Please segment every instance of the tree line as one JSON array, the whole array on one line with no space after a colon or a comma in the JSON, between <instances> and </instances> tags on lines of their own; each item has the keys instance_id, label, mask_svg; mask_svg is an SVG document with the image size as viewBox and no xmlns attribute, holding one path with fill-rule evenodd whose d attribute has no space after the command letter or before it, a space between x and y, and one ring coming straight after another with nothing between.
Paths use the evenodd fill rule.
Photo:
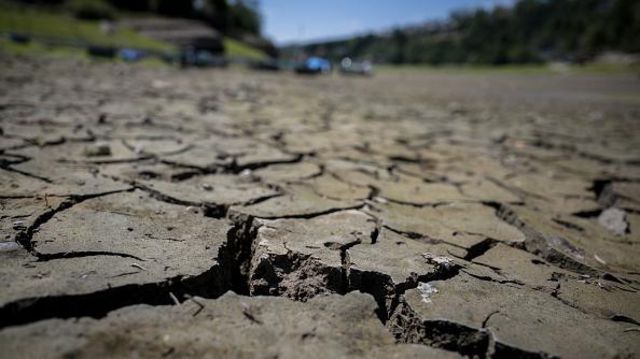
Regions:
<instances>
[{"instance_id":1,"label":"tree line","mask_svg":"<svg viewBox=\"0 0 640 359\"><path fill-rule=\"evenodd\" d=\"M368 34L344 40L309 44L302 46L292 46L284 49L285 54L292 54L302 49L305 53L326 56L334 61L346 56L384 63L413 64L427 63L431 64L454 63L485 64L512 64L535 63L553 60L560 60L578 62L586 61L605 51L615 51L627 53L640 53L640 0L519 0L511 7L496 7L490 10L481 9L457 11L451 14L447 20L395 29L386 33Z\"/></svg>"}]
</instances>

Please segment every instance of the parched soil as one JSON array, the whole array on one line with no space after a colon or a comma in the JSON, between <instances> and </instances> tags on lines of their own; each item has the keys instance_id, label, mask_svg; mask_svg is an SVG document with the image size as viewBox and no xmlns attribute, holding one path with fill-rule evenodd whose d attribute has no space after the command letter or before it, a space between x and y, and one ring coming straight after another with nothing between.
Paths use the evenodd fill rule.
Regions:
<instances>
[{"instance_id":1,"label":"parched soil","mask_svg":"<svg viewBox=\"0 0 640 359\"><path fill-rule=\"evenodd\" d=\"M303 77L282 73L258 73L240 69L198 70L0 57L0 358L99 357L384 358L422 357L632 358L640 356L640 83L637 76L478 74L389 70L370 78L330 76Z\"/></svg>"}]
</instances>

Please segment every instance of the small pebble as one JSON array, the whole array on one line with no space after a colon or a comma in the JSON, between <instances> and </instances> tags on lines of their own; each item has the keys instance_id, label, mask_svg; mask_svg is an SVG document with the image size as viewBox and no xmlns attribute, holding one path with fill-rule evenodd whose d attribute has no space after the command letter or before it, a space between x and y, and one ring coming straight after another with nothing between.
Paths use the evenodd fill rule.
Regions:
<instances>
[{"instance_id":1,"label":"small pebble","mask_svg":"<svg viewBox=\"0 0 640 359\"><path fill-rule=\"evenodd\" d=\"M207 191L211 191L213 190L213 186L211 184L205 183L203 184L202 185L202 189L206 190Z\"/></svg>"},{"instance_id":2,"label":"small pebble","mask_svg":"<svg viewBox=\"0 0 640 359\"><path fill-rule=\"evenodd\" d=\"M623 235L627 233L628 227L628 223L626 219L626 213L624 210L612 207L605 210L599 215L598 219L598 223L605 228L610 231L618 235Z\"/></svg>"},{"instance_id":3,"label":"small pebble","mask_svg":"<svg viewBox=\"0 0 640 359\"><path fill-rule=\"evenodd\" d=\"M429 283L426 283L420 282L417 288L422 297L422 301L426 303L432 303L431 296L434 294L438 293L438 290L434 286Z\"/></svg>"}]
</instances>

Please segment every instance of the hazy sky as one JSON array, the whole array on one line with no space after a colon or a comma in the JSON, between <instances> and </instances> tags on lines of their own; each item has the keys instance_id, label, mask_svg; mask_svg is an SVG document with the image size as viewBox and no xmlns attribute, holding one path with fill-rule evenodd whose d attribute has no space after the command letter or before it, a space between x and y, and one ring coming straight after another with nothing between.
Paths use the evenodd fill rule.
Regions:
<instances>
[{"instance_id":1,"label":"hazy sky","mask_svg":"<svg viewBox=\"0 0 640 359\"><path fill-rule=\"evenodd\" d=\"M295 41L305 41L318 39L333 38L371 30L386 30L398 25L418 23L426 20L443 19L453 10L464 8L484 7L490 8L498 4L512 4L515 0L262 0L261 5L264 23L263 29L267 36L279 44Z\"/></svg>"}]
</instances>

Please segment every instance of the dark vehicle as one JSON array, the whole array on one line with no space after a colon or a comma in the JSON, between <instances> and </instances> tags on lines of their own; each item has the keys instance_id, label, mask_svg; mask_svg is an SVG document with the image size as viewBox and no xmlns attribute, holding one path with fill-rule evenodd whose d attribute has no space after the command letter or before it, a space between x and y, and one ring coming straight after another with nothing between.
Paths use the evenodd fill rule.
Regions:
<instances>
[{"instance_id":1,"label":"dark vehicle","mask_svg":"<svg viewBox=\"0 0 640 359\"><path fill-rule=\"evenodd\" d=\"M320 74L327 73L331 72L331 65L330 61L323 58L317 57L309 57L309 58L297 66L296 65L295 71L300 74Z\"/></svg>"},{"instance_id":2,"label":"dark vehicle","mask_svg":"<svg viewBox=\"0 0 640 359\"><path fill-rule=\"evenodd\" d=\"M11 33L9 36L10 40L14 42L14 43L25 44L29 43L31 40L31 39L28 35L17 33Z\"/></svg>"},{"instance_id":3,"label":"dark vehicle","mask_svg":"<svg viewBox=\"0 0 640 359\"><path fill-rule=\"evenodd\" d=\"M255 62L251 64L251 68L255 70L268 71L278 71L282 70L282 67L277 59L270 59L268 60L264 60Z\"/></svg>"},{"instance_id":4,"label":"dark vehicle","mask_svg":"<svg viewBox=\"0 0 640 359\"><path fill-rule=\"evenodd\" d=\"M356 62L352 61L350 57L345 57L347 58L342 59L340 66L340 73L347 75L354 75L371 76L373 73L373 69L372 64L368 61Z\"/></svg>"},{"instance_id":5,"label":"dark vehicle","mask_svg":"<svg viewBox=\"0 0 640 359\"><path fill-rule=\"evenodd\" d=\"M225 67L228 65L228 61L221 55L217 55L207 50L189 47L182 50L180 54L180 63L182 67L188 67L192 66L199 67Z\"/></svg>"},{"instance_id":6,"label":"dark vehicle","mask_svg":"<svg viewBox=\"0 0 640 359\"><path fill-rule=\"evenodd\" d=\"M118 49L114 47L106 46L94 46L92 45L87 47L87 52L90 56L97 57L112 59L115 58L118 53Z\"/></svg>"}]
</instances>

